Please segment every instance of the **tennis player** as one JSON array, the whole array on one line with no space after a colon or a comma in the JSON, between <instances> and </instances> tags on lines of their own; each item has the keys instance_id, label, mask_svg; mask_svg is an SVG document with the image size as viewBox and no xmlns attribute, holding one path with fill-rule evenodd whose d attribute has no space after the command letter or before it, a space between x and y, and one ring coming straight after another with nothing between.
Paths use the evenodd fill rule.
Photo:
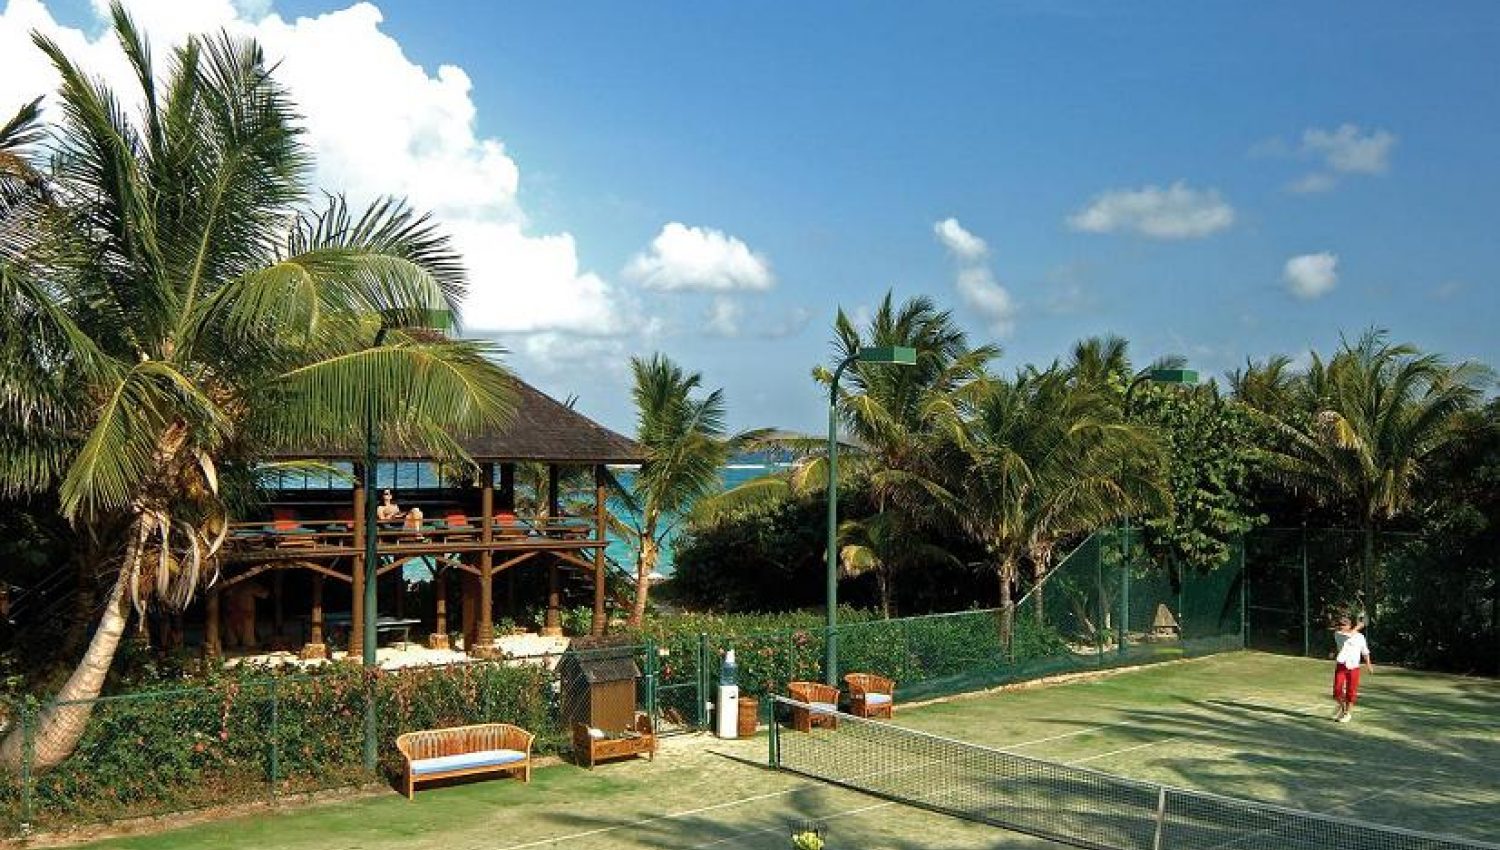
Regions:
<instances>
[{"instance_id":1,"label":"tennis player","mask_svg":"<svg viewBox=\"0 0 1500 850\"><path fill-rule=\"evenodd\" d=\"M1352 718L1352 709L1357 698L1362 660L1370 673L1374 673L1367 640L1348 616L1339 616L1335 633L1336 650L1333 695L1338 707L1334 718L1336 722L1349 722Z\"/></svg>"}]
</instances>

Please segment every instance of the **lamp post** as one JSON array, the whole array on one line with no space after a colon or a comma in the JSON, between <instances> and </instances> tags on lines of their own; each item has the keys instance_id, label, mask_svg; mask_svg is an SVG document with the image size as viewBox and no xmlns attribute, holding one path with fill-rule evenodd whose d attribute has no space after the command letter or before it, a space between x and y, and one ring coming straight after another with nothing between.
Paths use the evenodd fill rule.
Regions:
<instances>
[{"instance_id":1,"label":"lamp post","mask_svg":"<svg viewBox=\"0 0 1500 850\"><path fill-rule=\"evenodd\" d=\"M826 590L825 681L830 685L837 686L837 649L836 645L838 556L837 547L837 462L838 447L837 422L838 382L845 369L855 362L866 363L910 366L916 363L916 348L901 346L861 347L858 352L845 358L834 371L830 385L828 449L828 485Z\"/></svg>"},{"instance_id":2,"label":"lamp post","mask_svg":"<svg viewBox=\"0 0 1500 850\"><path fill-rule=\"evenodd\" d=\"M368 671L374 668L377 660L378 548L377 503L375 496L379 441L373 395L367 386L366 403L365 441L362 476L365 494L362 635L362 664ZM384 310L371 349L383 347L388 331L417 329L444 330L452 325L450 311L438 309ZM366 770L376 770L378 725L372 682L367 693L364 721L363 757Z\"/></svg>"}]
</instances>

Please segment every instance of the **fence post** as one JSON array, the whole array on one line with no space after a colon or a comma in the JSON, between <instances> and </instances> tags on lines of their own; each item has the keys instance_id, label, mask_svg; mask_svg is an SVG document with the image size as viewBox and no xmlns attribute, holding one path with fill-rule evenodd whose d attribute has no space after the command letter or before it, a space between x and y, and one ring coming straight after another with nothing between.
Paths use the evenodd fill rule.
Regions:
<instances>
[{"instance_id":1,"label":"fence post","mask_svg":"<svg viewBox=\"0 0 1500 850\"><path fill-rule=\"evenodd\" d=\"M644 709L652 724L652 729L657 729L659 725L656 708L656 695L655 691L659 665L659 657L656 643L653 638L647 637L644 645L645 657L644 661L645 673L645 680Z\"/></svg>"},{"instance_id":2,"label":"fence post","mask_svg":"<svg viewBox=\"0 0 1500 850\"><path fill-rule=\"evenodd\" d=\"M364 672L366 702L364 716L363 741L363 765L366 773L373 775L377 771L378 757L378 705L376 701L376 686L375 671L366 668Z\"/></svg>"},{"instance_id":3,"label":"fence post","mask_svg":"<svg viewBox=\"0 0 1500 850\"><path fill-rule=\"evenodd\" d=\"M1302 524L1301 537L1301 573L1303 652L1304 657L1310 657L1310 602L1308 568L1307 533L1307 525L1305 519Z\"/></svg>"},{"instance_id":4,"label":"fence post","mask_svg":"<svg viewBox=\"0 0 1500 850\"><path fill-rule=\"evenodd\" d=\"M21 773L21 815L20 832L23 837L31 834L34 817L34 779L35 741L38 715L34 698L28 694L22 701L19 714L22 738Z\"/></svg>"},{"instance_id":5,"label":"fence post","mask_svg":"<svg viewBox=\"0 0 1500 850\"><path fill-rule=\"evenodd\" d=\"M1118 639L1118 652L1122 657L1128 652L1127 641L1127 634L1129 626L1130 561L1130 544L1131 532L1128 514L1124 522L1124 533L1122 545L1122 554L1120 603Z\"/></svg>"},{"instance_id":6,"label":"fence post","mask_svg":"<svg viewBox=\"0 0 1500 850\"><path fill-rule=\"evenodd\" d=\"M1159 789L1153 842L1152 846L1153 850L1161 850L1162 846L1166 805L1166 788L1162 785Z\"/></svg>"},{"instance_id":7,"label":"fence post","mask_svg":"<svg viewBox=\"0 0 1500 850\"><path fill-rule=\"evenodd\" d=\"M700 631L697 649L697 705L698 725L699 729L707 729L709 724L708 713L708 703L710 688L708 665L708 634Z\"/></svg>"},{"instance_id":8,"label":"fence post","mask_svg":"<svg viewBox=\"0 0 1500 850\"><path fill-rule=\"evenodd\" d=\"M780 769L779 724L777 719L776 700L774 694L769 701L770 710L768 744L769 749L768 758L769 764L774 768Z\"/></svg>"},{"instance_id":9,"label":"fence post","mask_svg":"<svg viewBox=\"0 0 1500 850\"><path fill-rule=\"evenodd\" d=\"M1248 621L1247 617L1249 577L1246 568L1245 545L1245 537L1241 532L1238 542L1238 557L1241 576L1240 584L1241 588L1240 601L1241 629L1241 649L1248 649Z\"/></svg>"},{"instance_id":10,"label":"fence post","mask_svg":"<svg viewBox=\"0 0 1500 850\"><path fill-rule=\"evenodd\" d=\"M1109 614L1105 601L1103 582L1103 563L1104 545L1102 540L1095 550L1096 572L1096 587L1095 606L1096 626L1094 630L1096 646L1096 662L1099 666L1103 666L1104 650L1104 632Z\"/></svg>"},{"instance_id":11,"label":"fence post","mask_svg":"<svg viewBox=\"0 0 1500 850\"><path fill-rule=\"evenodd\" d=\"M273 676L270 680L271 713L270 717L271 735L270 762L269 769L270 791L270 800L274 806L277 798L280 773L280 745L278 677Z\"/></svg>"}]
</instances>

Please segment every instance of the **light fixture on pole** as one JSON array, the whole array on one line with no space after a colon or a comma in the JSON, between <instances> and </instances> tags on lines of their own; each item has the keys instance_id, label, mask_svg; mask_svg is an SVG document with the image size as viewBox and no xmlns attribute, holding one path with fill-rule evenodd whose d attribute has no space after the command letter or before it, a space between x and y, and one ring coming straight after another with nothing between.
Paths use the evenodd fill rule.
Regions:
<instances>
[{"instance_id":1,"label":"light fixture on pole","mask_svg":"<svg viewBox=\"0 0 1500 850\"><path fill-rule=\"evenodd\" d=\"M837 649L836 645L838 560L837 541L837 457L838 449L837 424L838 382L845 369L855 362L862 363L912 366L916 364L917 353L915 348L903 346L862 347L858 352L845 358L835 369L830 384L828 450L828 482L826 590L825 679L827 684L837 686Z\"/></svg>"},{"instance_id":2,"label":"light fixture on pole","mask_svg":"<svg viewBox=\"0 0 1500 850\"><path fill-rule=\"evenodd\" d=\"M377 501L375 495L379 440L372 395L367 387L366 402L365 441L362 476L365 495L362 633L362 663L366 669L374 668L377 659L378 549ZM414 308L382 311L378 328L371 349L383 347L389 330L416 330L445 331L453 326L451 310ZM363 761L367 770L375 771L377 759L377 722L375 702L372 691L366 698Z\"/></svg>"}]
</instances>

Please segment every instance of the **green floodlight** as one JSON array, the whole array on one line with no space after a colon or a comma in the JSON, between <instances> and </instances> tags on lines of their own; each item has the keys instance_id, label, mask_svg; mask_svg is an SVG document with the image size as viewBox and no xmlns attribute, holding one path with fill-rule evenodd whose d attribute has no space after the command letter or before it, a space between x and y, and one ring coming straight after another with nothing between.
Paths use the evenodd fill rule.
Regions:
<instances>
[{"instance_id":1,"label":"green floodlight","mask_svg":"<svg viewBox=\"0 0 1500 850\"><path fill-rule=\"evenodd\" d=\"M1158 383L1184 385L1194 385L1198 382L1199 376L1195 370L1180 368L1174 369L1153 369L1149 374L1150 381Z\"/></svg>"},{"instance_id":2,"label":"green floodlight","mask_svg":"<svg viewBox=\"0 0 1500 850\"><path fill-rule=\"evenodd\" d=\"M837 687L837 653L836 649L838 561L837 544L837 404L838 382L845 369L854 363L912 366L918 361L915 347L903 346L862 347L857 353L845 358L834 371L830 385L828 451L828 482L826 594L826 627L825 682Z\"/></svg>"}]
</instances>

